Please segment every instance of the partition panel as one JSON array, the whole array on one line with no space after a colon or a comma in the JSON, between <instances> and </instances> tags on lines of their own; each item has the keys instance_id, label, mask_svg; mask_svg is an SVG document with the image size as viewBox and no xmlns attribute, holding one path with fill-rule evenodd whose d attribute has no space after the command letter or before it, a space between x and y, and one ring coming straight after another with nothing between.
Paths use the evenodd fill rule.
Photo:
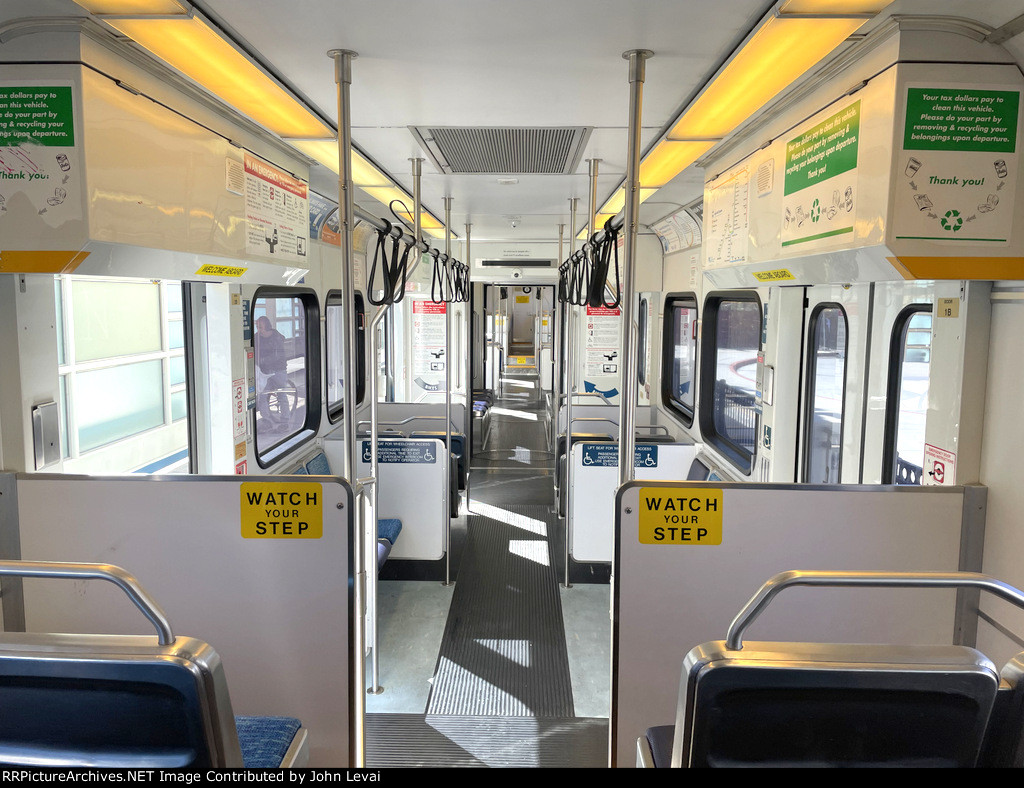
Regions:
<instances>
[{"instance_id":1,"label":"partition panel","mask_svg":"<svg viewBox=\"0 0 1024 788\"><path fill-rule=\"evenodd\" d=\"M295 716L309 730L310 766L345 766L353 764L352 674L350 656L353 650L352 491L342 479L330 477L284 476L272 477L146 477L96 478L25 474L17 478L20 556L4 556L29 560L111 563L130 571L163 607L176 634L204 639L220 654L235 714ZM119 590L104 582L26 579L24 585L26 630L40 632L149 634L149 624Z\"/></svg>"},{"instance_id":2,"label":"partition panel","mask_svg":"<svg viewBox=\"0 0 1024 788\"><path fill-rule=\"evenodd\" d=\"M613 630L612 764L634 765L636 740L648 727L674 723L683 656L692 648L707 641L724 639L731 621L762 583L778 572L795 570L975 571L984 527L985 488L771 485L637 481L622 487L617 498ZM747 635L752 640L950 644L958 641L962 614L955 590L797 588L787 592L760 617Z\"/></svg>"}]
</instances>

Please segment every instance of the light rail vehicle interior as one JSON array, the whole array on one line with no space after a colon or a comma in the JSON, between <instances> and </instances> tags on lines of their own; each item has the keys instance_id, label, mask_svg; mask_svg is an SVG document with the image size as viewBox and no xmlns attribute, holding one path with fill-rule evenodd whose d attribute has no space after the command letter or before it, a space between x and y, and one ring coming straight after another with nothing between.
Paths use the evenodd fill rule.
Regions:
<instances>
[{"instance_id":1,"label":"light rail vehicle interior","mask_svg":"<svg viewBox=\"0 0 1024 788\"><path fill-rule=\"evenodd\" d=\"M1015 766L1024 765L1024 411L1020 398L1024 320L1024 5L1018 0L518 0L514 1L0 0L0 763L19 766L206 767L380 767Z\"/></svg>"}]
</instances>

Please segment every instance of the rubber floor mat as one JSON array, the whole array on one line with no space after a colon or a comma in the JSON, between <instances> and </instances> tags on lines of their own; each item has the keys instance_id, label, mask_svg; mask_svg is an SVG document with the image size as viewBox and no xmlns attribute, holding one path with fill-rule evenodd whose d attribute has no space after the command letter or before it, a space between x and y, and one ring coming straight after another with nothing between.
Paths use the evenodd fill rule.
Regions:
<instances>
[{"instance_id":1,"label":"rubber floor mat","mask_svg":"<svg viewBox=\"0 0 1024 788\"><path fill-rule=\"evenodd\" d=\"M427 710L427 714L515 717L524 716L566 718L574 717L572 691L558 584L548 537L552 516L545 505L486 504L475 500L470 508L467 540L441 646Z\"/></svg>"}]
</instances>

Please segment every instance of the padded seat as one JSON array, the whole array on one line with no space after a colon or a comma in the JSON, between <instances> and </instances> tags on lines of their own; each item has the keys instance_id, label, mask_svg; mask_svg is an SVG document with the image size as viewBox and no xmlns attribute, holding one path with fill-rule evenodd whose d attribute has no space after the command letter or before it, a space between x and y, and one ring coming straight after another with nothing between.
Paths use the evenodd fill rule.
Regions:
<instances>
[{"instance_id":1,"label":"padded seat","mask_svg":"<svg viewBox=\"0 0 1024 788\"><path fill-rule=\"evenodd\" d=\"M324 452L320 451L309 460L305 466L306 470L309 475L332 475L330 464Z\"/></svg>"},{"instance_id":2,"label":"padded seat","mask_svg":"<svg viewBox=\"0 0 1024 788\"><path fill-rule=\"evenodd\" d=\"M394 546L402 529L401 519L393 518L378 519L378 532L377 553L378 571L382 568Z\"/></svg>"},{"instance_id":3,"label":"padded seat","mask_svg":"<svg viewBox=\"0 0 1024 788\"><path fill-rule=\"evenodd\" d=\"M235 721L239 743L245 768L254 769L278 768L285 760L301 727L301 722L297 719L289 717L236 716Z\"/></svg>"}]
</instances>

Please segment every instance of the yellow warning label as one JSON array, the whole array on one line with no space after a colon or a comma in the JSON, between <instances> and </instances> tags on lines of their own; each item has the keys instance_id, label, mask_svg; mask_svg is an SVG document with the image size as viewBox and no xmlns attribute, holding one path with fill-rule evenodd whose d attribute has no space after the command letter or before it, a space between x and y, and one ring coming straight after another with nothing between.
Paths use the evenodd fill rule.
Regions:
<instances>
[{"instance_id":1,"label":"yellow warning label","mask_svg":"<svg viewBox=\"0 0 1024 788\"><path fill-rule=\"evenodd\" d=\"M246 457L247 449L247 444L245 440L235 445L234 449L235 453L235 461L240 460Z\"/></svg>"},{"instance_id":2,"label":"yellow warning label","mask_svg":"<svg viewBox=\"0 0 1024 788\"><path fill-rule=\"evenodd\" d=\"M787 269L777 269L758 272L753 272L754 278L763 283L790 280L797 278Z\"/></svg>"},{"instance_id":3,"label":"yellow warning label","mask_svg":"<svg viewBox=\"0 0 1024 788\"><path fill-rule=\"evenodd\" d=\"M721 489L640 488L640 500L639 519L639 543L652 545L721 545L723 532L723 493Z\"/></svg>"},{"instance_id":4,"label":"yellow warning label","mask_svg":"<svg viewBox=\"0 0 1024 788\"><path fill-rule=\"evenodd\" d=\"M242 267L208 264L204 264L195 272L197 275L216 276L232 278L240 277L249 269Z\"/></svg>"},{"instance_id":5,"label":"yellow warning label","mask_svg":"<svg viewBox=\"0 0 1024 788\"><path fill-rule=\"evenodd\" d=\"M323 536L322 484L312 482L288 483L270 482L249 482L240 484L241 496L240 512L241 532L242 538L300 538L319 539Z\"/></svg>"},{"instance_id":6,"label":"yellow warning label","mask_svg":"<svg viewBox=\"0 0 1024 788\"><path fill-rule=\"evenodd\" d=\"M530 302L530 298L529 294L524 296L516 296L516 303L521 304L526 304Z\"/></svg>"}]
</instances>

